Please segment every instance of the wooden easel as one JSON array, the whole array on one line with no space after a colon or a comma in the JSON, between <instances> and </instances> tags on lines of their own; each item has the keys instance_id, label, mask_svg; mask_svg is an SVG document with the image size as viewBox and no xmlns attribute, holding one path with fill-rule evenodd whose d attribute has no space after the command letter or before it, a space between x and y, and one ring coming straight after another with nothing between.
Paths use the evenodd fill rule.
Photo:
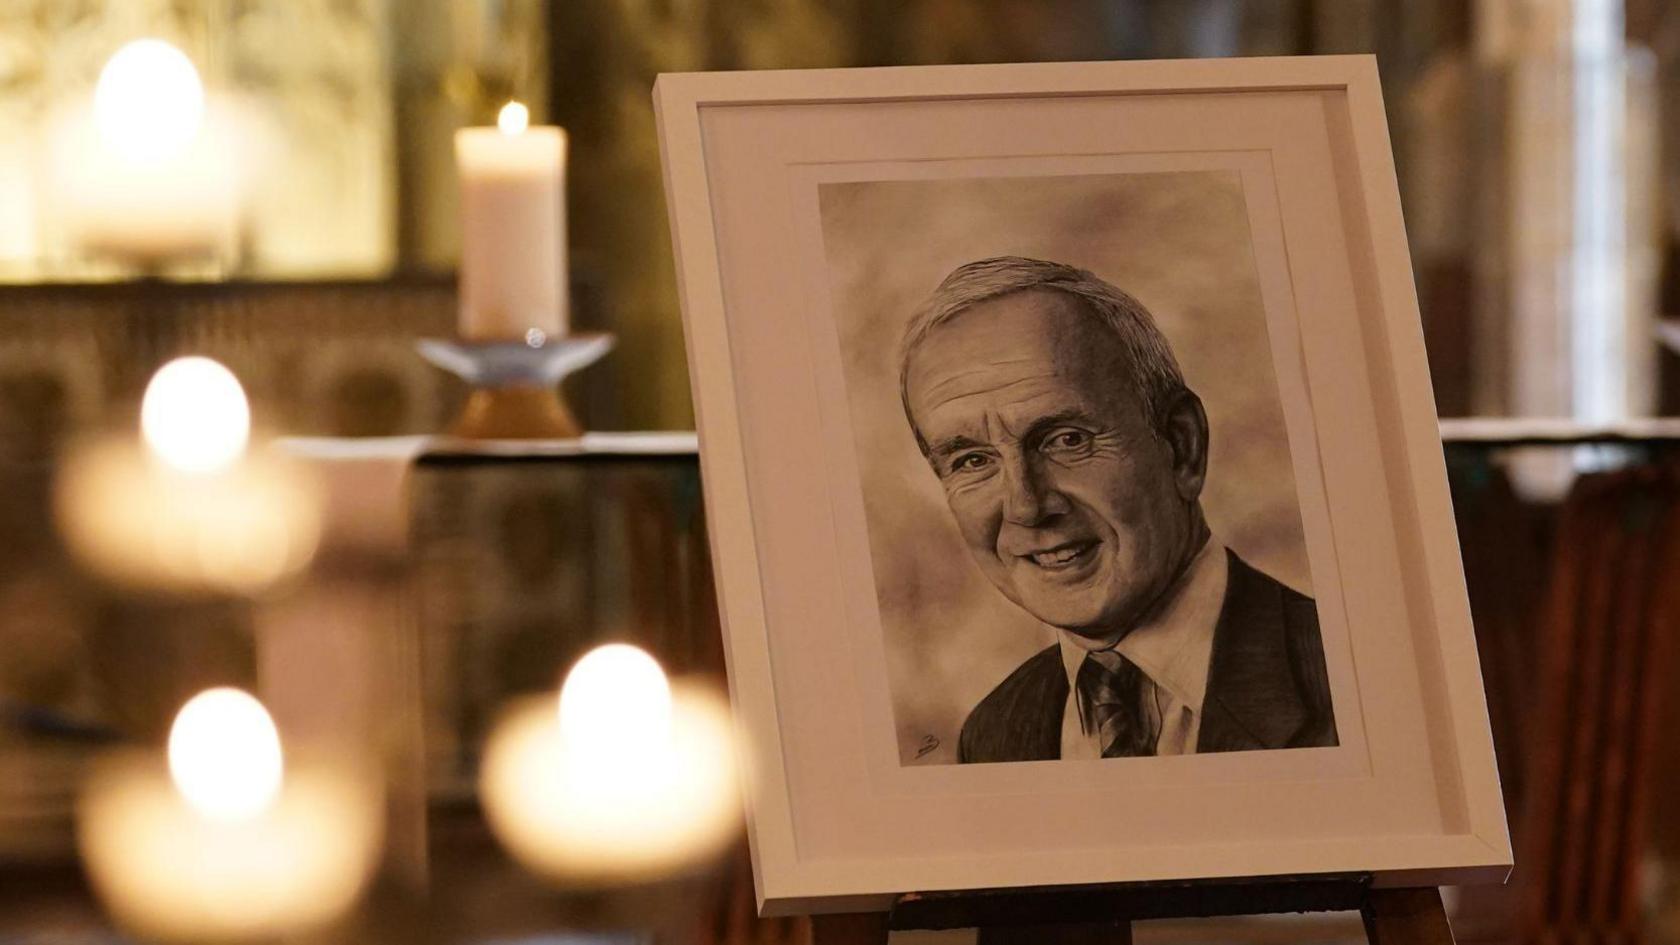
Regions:
<instances>
[{"instance_id":1,"label":"wooden easel","mask_svg":"<svg viewBox=\"0 0 1680 945\"><path fill-rule=\"evenodd\" d=\"M886 945L889 931L977 928L979 945L1130 945L1133 920L1360 910L1370 945L1453 945L1454 940L1437 887L1372 889L1369 875L1356 874L1276 879L1060 887L901 895L888 912L813 915L813 945Z\"/></svg>"}]
</instances>

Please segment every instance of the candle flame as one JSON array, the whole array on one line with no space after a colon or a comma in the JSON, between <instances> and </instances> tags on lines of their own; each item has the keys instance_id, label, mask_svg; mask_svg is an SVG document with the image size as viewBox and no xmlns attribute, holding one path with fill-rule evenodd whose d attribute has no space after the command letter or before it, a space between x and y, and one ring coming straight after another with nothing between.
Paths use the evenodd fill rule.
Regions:
<instances>
[{"instance_id":1,"label":"candle flame","mask_svg":"<svg viewBox=\"0 0 1680 945\"><path fill-rule=\"evenodd\" d=\"M155 455L170 467L189 473L210 473L229 467L243 454L250 432L250 409L239 381L228 369L212 359L196 356L174 359L159 369L150 381L142 400L141 417L142 436Z\"/></svg>"},{"instance_id":2,"label":"candle flame","mask_svg":"<svg viewBox=\"0 0 1680 945\"><path fill-rule=\"evenodd\" d=\"M191 807L208 817L221 820L247 819L266 809L278 795L283 775L283 761L278 732L268 712L257 699L240 689L221 687L200 692L185 704L175 718L168 741L168 767L175 786Z\"/></svg>"},{"instance_id":3,"label":"candle flame","mask_svg":"<svg viewBox=\"0 0 1680 945\"><path fill-rule=\"evenodd\" d=\"M182 152L198 134L205 112L205 91L193 62L178 48L160 39L138 39L123 46L104 64L94 92L94 123L106 145L122 156L141 163L166 160Z\"/></svg>"},{"instance_id":4,"label":"candle flame","mask_svg":"<svg viewBox=\"0 0 1680 945\"><path fill-rule=\"evenodd\" d=\"M634 645L618 643L597 647L578 660L565 679L559 698L559 733L569 755L587 760L583 767L609 773L659 755L659 745L669 742L672 720L672 694L666 675L653 657Z\"/></svg>"},{"instance_id":5,"label":"candle flame","mask_svg":"<svg viewBox=\"0 0 1680 945\"><path fill-rule=\"evenodd\" d=\"M497 123L500 130L503 134L511 136L521 134L529 127L529 112L527 107L518 101L511 101L502 107L498 114Z\"/></svg>"},{"instance_id":6,"label":"candle flame","mask_svg":"<svg viewBox=\"0 0 1680 945\"><path fill-rule=\"evenodd\" d=\"M670 730L663 743L631 743L605 765L599 757L581 755L557 728L551 700L526 701L502 718L486 742L480 770L480 798L493 832L524 865L565 885L580 880L589 885L639 883L683 872L718 854L734 838L740 814L736 737L725 702L711 690L677 682L671 686ZM614 730L619 720L609 716L588 720L599 729ZM596 666L580 666L585 679L607 675Z\"/></svg>"}]
</instances>

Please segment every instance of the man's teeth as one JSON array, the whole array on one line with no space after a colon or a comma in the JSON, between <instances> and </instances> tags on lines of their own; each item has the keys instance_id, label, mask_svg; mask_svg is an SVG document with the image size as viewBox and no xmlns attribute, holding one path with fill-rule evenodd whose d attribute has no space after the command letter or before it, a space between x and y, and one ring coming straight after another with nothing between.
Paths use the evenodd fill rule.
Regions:
<instances>
[{"instance_id":1,"label":"man's teeth","mask_svg":"<svg viewBox=\"0 0 1680 945\"><path fill-rule=\"evenodd\" d=\"M1067 563L1079 555L1084 548L1078 547L1071 547L1049 552L1032 553L1032 559L1040 566L1052 566Z\"/></svg>"}]
</instances>

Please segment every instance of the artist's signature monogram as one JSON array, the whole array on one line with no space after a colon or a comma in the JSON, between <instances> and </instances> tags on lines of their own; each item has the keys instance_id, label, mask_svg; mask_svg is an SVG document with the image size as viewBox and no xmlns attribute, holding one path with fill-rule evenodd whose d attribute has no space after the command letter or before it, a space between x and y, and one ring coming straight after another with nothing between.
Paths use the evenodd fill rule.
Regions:
<instances>
[{"instance_id":1,"label":"artist's signature monogram","mask_svg":"<svg viewBox=\"0 0 1680 945\"><path fill-rule=\"evenodd\" d=\"M939 747L941 743L940 739L936 735L928 734L923 737L918 747L916 755L918 759L925 756Z\"/></svg>"}]
</instances>

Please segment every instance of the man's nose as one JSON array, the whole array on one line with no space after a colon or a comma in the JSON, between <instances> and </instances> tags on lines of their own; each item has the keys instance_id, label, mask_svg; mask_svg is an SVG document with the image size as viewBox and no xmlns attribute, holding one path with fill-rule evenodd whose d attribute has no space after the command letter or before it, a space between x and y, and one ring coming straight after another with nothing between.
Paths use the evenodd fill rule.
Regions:
<instances>
[{"instance_id":1,"label":"man's nose","mask_svg":"<svg viewBox=\"0 0 1680 945\"><path fill-rule=\"evenodd\" d=\"M1018 456L1005 461L1005 490L1004 517L1012 523L1024 526L1036 526L1048 518L1067 511L1067 501L1026 456Z\"/></svg>"}]
</instances>

